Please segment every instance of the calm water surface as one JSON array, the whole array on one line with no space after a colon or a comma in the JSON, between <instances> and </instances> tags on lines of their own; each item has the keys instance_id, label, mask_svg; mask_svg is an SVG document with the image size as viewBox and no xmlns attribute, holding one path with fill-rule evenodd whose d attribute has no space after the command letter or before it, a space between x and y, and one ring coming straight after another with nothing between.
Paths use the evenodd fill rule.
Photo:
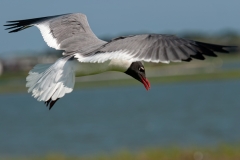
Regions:
<instances>
[{"instance_id":1,"label":"calm water surface","mask_svg":"<svg viewBox=\"0 0 240 160\"><path fill-rule=\"evenodd\" d=\"M46 108L42 102L38 102L27 93L21 94L0 94L0 155L4 156L11 155L39 155L51 153L60 153L70 155L87 155L102 152L109 152L124 149L137 150L148 147L177 145L178 146L214 146L223 143L240 143L240 81L233 80L231 81L215 81L175 83L173 84L153 84L151 90L147 92L141 85L132 87L128 86L122 87L89 89L77 90L58 101L51 111Z\"/></svg>"}]
</instances>

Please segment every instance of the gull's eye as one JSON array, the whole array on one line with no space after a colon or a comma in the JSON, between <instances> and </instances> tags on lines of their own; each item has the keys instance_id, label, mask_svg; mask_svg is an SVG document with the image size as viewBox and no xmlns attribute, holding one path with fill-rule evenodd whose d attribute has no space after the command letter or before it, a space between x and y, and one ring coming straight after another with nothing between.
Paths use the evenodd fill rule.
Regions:
<instances>
[{"instance_id":1,"label":"gull's eye","mask_svg":"<svg viewBox=\"0 0 240 160\"><path fill-rule=\"evenodd\" d=\"M140 67L139 70L140 72L144 72L146 70L142 67Z\"/></svg>"}]
</instances>

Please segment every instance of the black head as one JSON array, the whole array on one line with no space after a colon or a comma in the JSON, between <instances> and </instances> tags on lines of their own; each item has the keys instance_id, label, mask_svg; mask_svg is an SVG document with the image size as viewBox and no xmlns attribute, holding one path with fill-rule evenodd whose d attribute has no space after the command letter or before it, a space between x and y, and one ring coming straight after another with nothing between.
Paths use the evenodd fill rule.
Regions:
<instances>
[{"instance_id":1,"label":"black head","mask_svg":"<svg viewBox=\"0 0 240 160\"><path fill-rule=\"evenodd\" d=\"M150 84L148 80L146 79L145 70L145 69L142 63L140 62L133 62L125 73L129 75L142 83L143 83L144 87L145 85L146 90L149 90L150 88Z\"/></svg>"}]
</instances>

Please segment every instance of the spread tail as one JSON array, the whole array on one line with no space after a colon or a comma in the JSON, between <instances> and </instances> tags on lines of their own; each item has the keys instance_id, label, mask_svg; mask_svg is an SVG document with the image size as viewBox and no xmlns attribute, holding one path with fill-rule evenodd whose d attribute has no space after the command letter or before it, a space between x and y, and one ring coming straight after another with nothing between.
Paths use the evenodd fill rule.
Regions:
<instances>
[{"instance_id":1,"label":"spread tail","mask_svg":"<svg viewBox=\"0 0 240 160\"><path fill-rule=\"evenodd\" d=\"M39 101L45 101L46 106L50 105L49 106L49 110L51 109L57 100L61 98L67 93L68 93L72 92L75 82L75 70L73 61L71 59L72 56L69 56L58 59L54 64L39 64L34 67L29 73L29 74L26 79L27 82L25 86L29 88L28 90L29 94L31 92L33 97L37 99Z\"/></svg>"}]
</instances>

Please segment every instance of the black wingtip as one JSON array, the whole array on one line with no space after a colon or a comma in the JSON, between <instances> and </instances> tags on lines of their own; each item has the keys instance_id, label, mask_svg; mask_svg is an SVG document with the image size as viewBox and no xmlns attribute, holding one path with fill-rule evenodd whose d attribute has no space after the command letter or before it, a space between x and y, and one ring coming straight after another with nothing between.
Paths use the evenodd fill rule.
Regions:
<instances>
[{"instance_id":1,"label":"black wingtip","mask_svg":"<svg viewBox=\"0 0 240 160\"><path fill-rule=\"evenodd\" d=\"M205 60L205 58L202 54L198 53L195 55L191 55L191 57L199 60Z\"/></svg>"},{"instance_id":2,"label":"black wingtip","mask_svg":"<svg viewBox=\"0 0 240 160\"><path fill-rule=\"evenodd\" d=\"M196 41L196 45L197 44L205 48L216 52L223 53L235 52L238 51L238 46L230 46L220 45L205 43Z\"/></svg>"},{"instance_id":3,"label":"black wingtip","mask_svg":"<svg viewBox=\"0 0 240 160\"><path fill-rule=\"evenodd\" d=\"M13 23L11 24L6 24L2 26L13 26L19 24L17 23ZM10 23L8 20L6 23Z\"/></svg>"},{"instance_id":4,"label":"black wingtip","mask_svg":"<svg viewBox=\"0 0 240 160\"><path fill-rule=\"evenodd\" d=\"M17 23L13 23L15 24L7 24L3 26L9 27L4 30L10 30L9 33L17 32L23 30L32 26L32 24Z\"/></svg>"},{"instance_id":5,"label":"black wingtip","mask_svg":"<svg viewBox=\"0 0 240 160\"><path fill-rule=\"evenodd\" d=\"M222 50L226 51L224 52L226 53L235 52L239 52L240 51L238 46L223 46Z\"/></svg>"},{"instance_id":6,"label":"black wingtip","mask_svg":"<svg viewBox=\"0 0 240 160\"><path fill-rule=\"evenodd\" d=\"M188 58L186 59L181 60L187 62L193 61L192 60L192 58Z\"/></svg>"},{"instance_id":7,"label":"black wingtip","mask_svg":"<svg viewBox=\"0 0 240 160\"><path fill-rule=\"evenodd\" d=\"M5 22L10 24L7 24L3 25L6 26L11 26L14 28L9 27L11 28L6 28L8 29L19 28L14 30L13 30L8 33L10 33L17 32L33 26L33 25L37 23L41 23L43 21L48 20L52 18L55 18L61 16L66 15L68 14L61 14L63 15L58 15L45 17L35 18L30 19L18 20L9 21Z\"/></svg>"},{"instance_id":8,"label":"black wingtip","mask_svg":"<svg viewBox=\"0 0 240 160\"><path fill-rule=\"evenodd\" d=\"M23 27L19 28L9 31L8 33L12 33L17 32L23 30L22 28Z\"/></svg>"}]
</instances>

